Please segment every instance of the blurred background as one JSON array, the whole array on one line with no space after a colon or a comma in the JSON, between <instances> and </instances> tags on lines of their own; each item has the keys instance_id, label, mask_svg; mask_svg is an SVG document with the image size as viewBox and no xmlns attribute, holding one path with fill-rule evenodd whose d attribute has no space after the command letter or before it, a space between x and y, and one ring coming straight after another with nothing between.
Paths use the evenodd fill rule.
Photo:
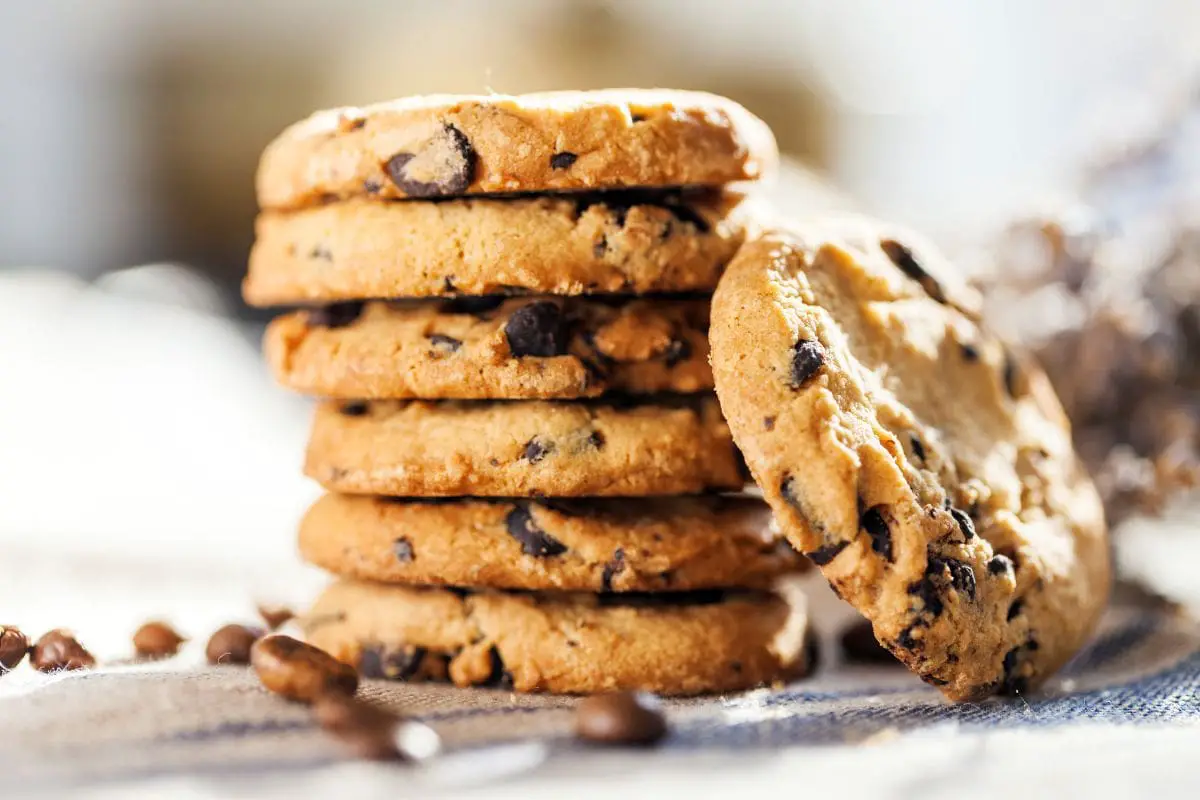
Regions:
<instances>
[{"instance_id":1,"label":"blurred background","mask_svg":"<svg viewBox=\"0 0 1200 800\"><path fill-rule=\"evenodd\" d=\"M649 85L701 89L731 96L771 123L792 167L773 191L808 208L817 185L819 204L851 204L921 228L953 248L983 244L1014 217L1050 197L1072 193L1091 158L1155 125L1197 73L1200 5L1192 0L746 0L543 0L407 2L384 0L87 0L0 0L0 504L0 557L25 564L22 581L0 580L0 608L31 617L28 627L68 623L79 606L79 592L30 593L31 584L79 581L111 608L111 626L130 626L147 611L136 597L196 582L304 594L291 554L295 519L316 492L298 474L307 425L307 403L271 386L255 349L262 319L237 299L255 215L253 174L260 151L284 126L316 109L429 92L508 92Z\"/></svg>"}]
</instances>

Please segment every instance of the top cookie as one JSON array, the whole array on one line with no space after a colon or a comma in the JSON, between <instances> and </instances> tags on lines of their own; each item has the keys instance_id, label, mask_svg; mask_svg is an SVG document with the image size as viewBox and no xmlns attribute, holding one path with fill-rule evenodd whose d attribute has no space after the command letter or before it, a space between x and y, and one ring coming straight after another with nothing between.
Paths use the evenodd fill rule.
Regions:
<instances>
[{"instance_id":1,"label":"top cookie","mask_svg":"<svg viewBox=\"0 0 1200 800\"><path fill-rule=\"evenodd\" d=\"M513 96L418 95L360 108L341 108L322 111L288 128L265 149L257 175L258 200L262 208L295 208L334 198L368 195L384 198L431 198L487 193L535 192L614 188L713 185L760 178L779 158L773 136L764 123L735 102L708 93L659 90L608 90L591 92L554 92Z\"/></svg>"},{"instance_id":2,"label":"top cookie","mask_svg":"<svg viewBox=\"0 0 1200 800\"><path fill-rule=\"evenodd\" d=\"M859 219L844 218L769 233L744 246L725 274L714 297L711 332L712 363L717 391L732 432L785 534L818 565L837 592L872 621L876 638L924 679L957 701L1030 688L1065 662L1087 638L1104 606L1111 578L1107 534L1099 499L1072 448L1069 425L1042 371L990 335L978 321L976 296L933 249L908 232Z\"/></svg>"}]
</instances>

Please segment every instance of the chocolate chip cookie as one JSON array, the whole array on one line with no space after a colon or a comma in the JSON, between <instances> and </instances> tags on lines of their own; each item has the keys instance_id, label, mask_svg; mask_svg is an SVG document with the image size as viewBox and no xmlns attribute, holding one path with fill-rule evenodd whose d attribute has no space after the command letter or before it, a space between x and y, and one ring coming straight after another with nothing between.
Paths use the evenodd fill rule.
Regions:
<instances>
[{"instance_id":1,"label":"chocolate chip cookie","mask_svg":"<svg viewBox=\"0 0 1200 800\"><path fill-rule=\"evenodd\" d=\"M563 298L520 298L482 297L440 301L374 302L341 304L282 316L269 325L264 344L267 360L280 383L301 392L334 398L545 399L590 397L612 390L628 394L687 393L713 390L707 339L709 301L705 299Z\"/></svg>"},{"instance_id":2,"label":"chocolate chip cookie","mask_svg":"<svg viewBox=\"0 0 1200 800\"><path fill-rule=\"evenodd\" d=\"M258 200L262 208L294 208L338 197L431 198L476 194L721 184L757 178L776 164L778 156L773 135L763 122L729 99L698 92L654 90L613 90L586 92L554 92L513 96L442 95L409 97L359 108L338 108L319 112L285 130L264 152L257 175Z\"/></svg>"},{"instance_id":3,"label":"chocolate chip cookie","mask_svg":"<svg viewBox=\"0 0 1200 800\"><path fill-rule=\"evenodd\" d=\"M300 553L312 564L342 576L372 581L511 589L621 592L763 587L781 575L802 570L806 563L772 527L770 508L760 500L740 497L695 497L606 500L486 500L458 499L439 501L328 494L307 512L300 528Z\"/></svg>"},{"instance_id":4,"label":"chocolate chip cookie","mask_svg":"<svg viewBox=\"0 0 1200 800\"><path fill-rule=\"evenodd\" d=\"M714 397L700 396L688 398L655 397L652 403L522 401L518 402L332 401L318 407L307 454L306 473L331 491L402 496L633 496L694 493L710 490L737 491L745 484L743 466Z\"/></svg>"},{"instance_id":5,"label":"chocolate chip cookie","mask_svg":"<svg viewBox=\"0 0 1200 800\"><path fill-rule=\"evenodd\" d=\"M507 199L466 199L437 202L393 202L349 201L292 212L264 212L259 218L243 295L253 305L312 303L351 299L528 293L570 295L586 293L711 292L724 265L740 245L751 206L736 192L695 190L667 192L634 191Z\"/></svg>"},{"instance_id":6,"label":"chocolate chip cookie","mask_svg":"<svg viewBox=\"0 0 1200 800\"><path fill-rule=\"evenodd\" d=\"M802 676L808 670L807 619L803 598L784 586L784 593L714 591L650 595L545 594L455 591L340 581L328 588L301 622L307 640L343 661L356 665L363 677L405 680L447 677L459 686L483 685L525 692L580 693L633 689L673 695L740 690Z\"/></svg>"},{"instance_id":7,"label":"chocolate chip cookie","mask_svg":"<svg viewBox=\"0 0 1200 800\"><path fill-rule=\"evenodd\" d=\"M719 398L753 474L785 534L819 566L836 591L872 621L876 638L914 671L956 701L1032 688L1074 654L1092 631L1105 603L1111 578L1107 532L1098 496L1072 448L1069 424L1041 369L988 333L977 316L978 298L935 250L906 231L860 219L845 218L776 230L746 245L732 263L713 300L712 359Z\"/></svg>"}]
</instances>

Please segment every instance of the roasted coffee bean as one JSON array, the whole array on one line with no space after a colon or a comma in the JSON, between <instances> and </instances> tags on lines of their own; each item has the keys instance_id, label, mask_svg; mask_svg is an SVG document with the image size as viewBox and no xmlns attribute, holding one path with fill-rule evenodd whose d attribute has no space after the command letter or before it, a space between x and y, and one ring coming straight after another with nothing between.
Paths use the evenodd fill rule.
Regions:
<instances>
[{"instance_id":1,"label":"roasted coffee bean","mask_svg":"<svg viewBox=\"0 0 1200 800\"><path fill-rule=\"evenodd\" d=\"M307 316L307 323L309 327L316 327L339 328L348 326L357 320L363 311L364 305L361 301L346 301L332 304L309 310Z\"/></svg>"},{"instance_id":2,"label":"roasted coffee bean","mask_svg":"<svg viewBox=\"0 0 1200 800\"><path fill-rule=\"evenodd\" d=\"M424 198L460 194L470 186L474 175L477 158L474 150L466 136L455 126L447 124L416 153L403 152L394 154L385 164L385 170L392 181L409 197Z\"/></svg>"},{"instance_id":3,"label":"roasted coffee bean","mask_svg":"<svg viewBox=\"0 0 1200 800\"><path fill-rule=\"evenodd\" d=\"M824 348L819 341L802 339L793 346L791 358L790 379L790 386L794 389L804 388L817 374L825 363L826 357Z\"/></svg>"},{"instance_id":4,"label":"roasted coffee bean","mask_svg":"<svg viewBox=\"0 0 1200 800\"><path fill-rule=\"evenodd\" d=\"M575 729L577 737L590 742L614 745L651 745L662 739L667 733L666 719L659 707L657 699L645 693L617 692L591 696L581 701L577 707L575 717Z\"/></svg>"},{"instance_id":5,"label":"roasted coffee bean","mask_svg":"<svg viewBox=\"0 0 1200 800\"><path fill-rule=\"evenodd\" d=\"M313 646L284 635L272 634L259 639L251 648L251 663L260 681L267 689L288 699L310 703L324 693L338 693L353 695L358 685L358 674L353 668L335 659L327 653Z\"/></svg>"},{"instance_id":6,"label":"roasted coffee bean","mask_svg":"<svg viewBox=\"0 0 1200 800\"><path fill-rule=\"evenodd\" d=\"M172 626L160 621L152 621L144 624L134 633L132 639L137 657L144 659L161 659L176 655L180 646L186 640Z\"/></svg>"},{"instance_id":7,"label":"roasted coffee bean","mask_svg":"<svg viewBox=\"0 0 1200 800\"><path fill-rule=\"evenodd\" d=\"M946 297L939 283L930 275L923 268L916 259L910 248L894 240L883 240L879 244L887 256L896 266L910 278L918 282L931 298L940 303L946 303Z\"/></svg>"},{"instance_id":8,"label":"roasted coffee bean","mask_svg":"<svg viewBox=\"0 0 1200 800\"><path fill-rule=\"evenodd\" d=\"M871 624L865 620L860 620L844 630L840 637L840 643L845 659L850 662L874 664L885 664L896 665L900 663L888 650L878 643L873 633Z\"/></svg>"},{"instance_id":9,"label":"roasted coffee bean","mask_svg":"<svg viewBox=\"0 0 1200 800\"><path fill-rule=\"evenodd\" d=\"M56 629L45 634L34 645L30 655L31 663L35 669L44 672L81 670L93 667L96 663L94 658L78 641L70 632L62 629Z\"/></svg>"},{"instance_id":10,"label":"roasted coffee bean","mask_svg":"<svg viewBox=\"0 0 1200 800\"><path fill-rule=\"evenodd\" d=\"M274 631L290 621L295 617L294 612L289 608L282 606L269 606L259 605L257 608L259 615L265 623L268 630Z\"/></svg>"},{"instance_id":11,"label":"roasted coffee bean","mask_svg":"<svg viewBox=\"0 0 1200 800\"><path fill-rule=\"evenodd\" d=\"M0 625L0 675L15 668L24 658L29 649L30 645L28 638L15 626Z\"/></svg>"},{"instance_id":12,"label":"roasted coffee bean","mask_svg":"<svg viewBox=\"0 0 1200 800\"><path fill-rule=\"evenodd\" d=\"M575 163L578 157L575 153L563 151L552 155L550 159L550 165L552 169L567 169Z\"/></svg>"},{"instance_id":13,"label":"roasted coffee bean","mask_svg":"<svg viewBox=\"0 0 1200 800\"><path fill-rule=\"evenodd\" d=\"M547 533L538 526L528 508L517 505L506 515L505 522L508 533L521 544L522 552L535 557L550 557L560 555L568 550L564 544Z\"/></svg>"},{"instance_id":14,"label":"roasted coffee bean","mask_svg":"<svg viewBox=\"0 0 1200 800\"><path fill-rule=\"evenodd\" d=\"M511 315L504 328L506 339L513 357L551 357L565 354L568 342L566 321L559 305L551 301L537 301L521 307Z\"/></svg>"},{"instance_id":15,"label":"roasted coffee bean","mask_svg":"<svg viewBox=\"0 0 1200 800\"><path fill-rule=\"evenodd\" d=\"M206 656L209 663L216 665L245 665L250 663L251 646L266 633L263 629L235 624L228 624L217 630L210 638L206 647Z\"/></svg>"}]
</instances>

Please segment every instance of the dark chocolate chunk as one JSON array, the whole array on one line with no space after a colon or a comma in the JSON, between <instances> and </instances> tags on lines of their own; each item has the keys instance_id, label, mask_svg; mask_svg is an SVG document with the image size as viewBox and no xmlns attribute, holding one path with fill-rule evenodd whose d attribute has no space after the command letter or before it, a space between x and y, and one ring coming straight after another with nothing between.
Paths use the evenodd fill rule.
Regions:
<instances>
[{"instance_id":1,"label":"dark chocolate chunk","mask_svg":"<svg viewBox=\"0 0 1200 800\"><path fill-rule=\"evenodd\" d=\"M392 649L380 644L365 646L361 652L358 668L362 677L402 681L410 679L418 673L427 652L426 648L418 646L407 646L396 649Z\"/></svg>"},{"instance_id":2,"label":"dark chocolate chunk","mask_svg":"<svg viewBox=\"0 0 1200 800\"><path fill-rule=\"evenodd\" d=\"M950 507L948 511L957 524L967 541L969 541L974 538L976 534L973 522L968 514L962 510L955 507Z\"/></svg>"},{"instance_id":3,"label":"dark chocolate chunk","mask_svg":"<svg viewBox=\"0 0 1200 800\"><path fill-rule=\"evenodd\" d=\"M353 417L365 416L369 411L369 404L365 401L345 401L339 407L339 412L343 415Z\"/></svg>"},{"instance_id":4,"label":"dark chocolate chunk","mask_svg":"<svg viewBox=\"0 0 1200 800\"><path fill-rule=\"evenodd\" d=\"M848 546L848 542L843 541L825 545L812 552L803 553L805 556L815 564L819 566L823 566L829 563Z\"/></svg>"},{"instance_id":5,"label":"dark chocolate chunk","mask_svg":"<svg viewBox=\"0 0 1200 800\"><path fill-rule=\"evenodd\" d=\"M638 114L634 113L636 114L631 114L631 120L634 124L645 121L648 118L644 115Z\"/></svg>"},{"instance_id":6,"label":"dark chocolate chunk","mask_svg":"<svg viewBox=\"0 0 1200 800\"><path fill-rule=\"evenodd\" d=\"M607 251L607 239L605 235L601 234L599 239L593 244L593 256L597 259L603 259Z\"/></svg>"},{"instance_id":7,"label":"dark chocolate chunk","mask_svg":"<svg viewBox=\"0 0 1200 800\"><path fill-rule=\"evenodd\" d=\"M522 506L516 506L506 515L505 524L508 533L521 544L523 554L539 557L550 557L560 555L568 550L565 545L538 527L529 509Z\"/></svg>"},{"instance_id":8,"label":"dark chocolate chunk","mask_svg":"<svg viewBox=\"0 0 1200 800\"><path fill-rule=\"evenodd\" d=\"M553 452L555 448L553 443L535 438L526 443L522 458L532 464L540 463L547 455Z\"/></svg>"},{"instance_id":9,"label":"dark chocolate chunk","mask_svg":"<svg viewBox=\"0 0 1200 800\"><path fill-rule=\"evenodd\" d=\"M1021 647L1017 646L1009 650L1003 658L1003 679L1000 691L1005 694L1017 694L1026 691L1028 682L1026 678L1017 674L1019 663Z\"/></svg>"},{"instance_id":10,"label":"dark chocolate chunk","mask_svg":"<svg viewBox=\"0 0 1200 800\"><path fill-rule=\"evenodd\" d=\"M341 328L350 325L358 319L365 305L359 301L346 301L308 310L306 319L308 326L313 327Z\"/></svg>"},{"instance_id":11,"label":"dark chocolate chunk","mask_svg":"<svg viewBox=\"0 0 1200 800\"><path fill-rule=\"evenodd\" d=\"M457 289L452 276L443 277L443 291L447 294L453 294Z\"/></svg>"},{"instance_id":12,"label":"dark chocolate chunk","mask_svg":"<svg viewBox=\"0 0 1200 800\"><path fill-rule=\"evenodd\" d=\"M458 350L463 345L462 341L449 336L434 333L427 336L434 348L439 351L445 353L452 353Z\"/></svg>"},{"instance_id":13,"label":"dark chocolate chunk","mask_svg":"<svg viewBox=\"0 0 1200 800\"><path fill-rule=\"evenodd\" d=\"M443 301L440 305L440 312L446 314L467 314L475 316L479 316L494 310L504 303L507 298L497 295L472 296L468 295L461 295Z\"/></svg>"},{"instance_id":14,"label":"dark chocolate chunk","mask_svg":"<svg viewBox=\"0 0 1200 800\"><path fill-rule=\"evenodd\" d=\"M768 416L763 418L763 424L764 430L768 431L772 431L774 428L776 420L776 416Z\"/></svg>"},{"instance_id":15,"label":"dark chocolate chunk","mask_svg":"<svg viewBox=\"0 0 1200 800\"><path fill-rule=\"evenodd\" d=\"M793 347L792 351L790 375L790 386L794 389L802 388L820 371L826 360L825 350L819 341L814 340L800 339Z\"/></svg>"},{"instance_id":16,"label":"dark chocolate chunk","mask_svg":"<svg viewBox=\"0 0 1200 800\"><path fill-rule=\"evenodd\" d=\"M411 563L415 558L414 550L410 540L404 537L399 537L394 540L393 545L393 553L396 559L402 563Z\"/></svg>"},{"instance_id":17,"label":"dark chocolate chunk","mask_svg":"<svg viewBox=\"0 0 1200 800\"><path fill-rule=\"evenodd\" d=\"M673 367L692 356L692 350L690 345L686 340L673 339L667 346L662 355L666 365L669 368Z\"/></svg>"},{"instance_id":18,"label":"dark chocolate chunk","mask_svg":"<svg viewBox=\"0 0 1200 800\"><path fill-rule=\"evenodd\" d=\"M801 493L797 482L792 476L784 476L780 486L780 492L785 501L799 512L808 524L818 533L825 533L824 523L817 519ZM840 545L845 547L845 542Z\"/></svg>"},{"instance_id":19,"label":"dark chocolate chunk","mask_svg":"<svg viewBox=\"0 0 1200 800\"><path fill-rule=\"evenodd\" d=\"M1015 569L1012 560L1005 555L999 554L988 561L987 568L990 575L998 575L1011 572Z\"/></svg>"},{"instance_id":20,"label":"dark chocolate chunk","mask_svg":"<svg viewBox=\"0 0 1200 800\"><path fill-rule=\"evenodd\" d=\"M380 182L370 179L365 179L363 182L363 189L365 193L373 195L374 194L378 194L382 188L382 184Z\"/></svg>"},{"instance_id":21,"label":"dark chocolate chunk","mask_svg":"<svg viewBox=\"0 0 1200 800\"><path fill-rule=\"evenodd\" d=\"M437 180L423 181L409 177L410 165L421 154L403 152L393 155L384 166L389 177L407 197L424 198L462 194L470 185L474 176L477 158L474 150L466 136L453 125L446 124L441 130L424 148L434 157L444 156L444 162L434 165L430 171L438 174Z\"/></svg>"},{"instance_id":22,"label":"dark chocolate chunk","mask_svg":"<svg viewBox=\"0 0 1200 800\"><path fill-rule=\"evenodd\" d=\"M860 524L870 537L873 551L881 555L889 562L893 559L891 534L885 514L886 507L882 505L876 505L863 512L860 519Z\"/></svg>"},{"instance_id":23,"label":"dark chocolate chunk","mask_svg":"<svg viewBox=\"0 0 1200 800\"><path fill-rule=\"evenodd\" d=\"M910 248L894 240L883 240L879 244L890 260L903 272L912 279L918 282L930 297L940 303L946 303L946 297L939 283L920 266Z\"/></svg>"},{"instance_id":24,"label":"dark chocolate chunk","mask_svg":"<svg viewBox=\"0 0 1200 800\"><path fill-rule=\"evenodd\" d=\"M1006 619L1007 621L1011 621L1022 613L1023 609L1023 601L1019 598L1012 601L1007 612Z\"/></svg>"},{"instance_id":25,"label":"dark chocolate chunk","mask_svg":"<svg viewBox=\"0 0 1200 800\"><path fill-rule=\"evenodd\" d=\"M606 439L603 433L597 430L593 430L589 435L586 441L592 447L598 450L603 449L606 443Z\"/></svg>"},{"instance_id":26,"label":"dark chocolate chunk","mask_svg":"<svg viewBox=\"0 0 1200 800\"><path fill-rule=\"evenodd\" d=\"M863 619L847 627L840 636L840 644L846 660L855 663L898 665L900 662L885 648L876 640L870 622Z\"/></svg>"},{"instance_id":27,"label":"dark chocolate chunk","mask_svg":"<svg viewBox=\"0 0 1200 800\"><path fill-rule=\"evenodd\" d=\"M605 565L602 574L602 590L606 592L612 592L612 581L614 577L622 573L626 569L625 555L624 550L619 547L613 553L612 557Z\"/></svg>"},{"instance_id":28,"label":"dark chocolate chunk","mask_svg":"<svg viewBox=\"0 0 1200 800\"><path fill-rule=\"evenodd\" d=\"M943 576L945 572L949 572L950 585L959 592L967 595L970 599L974 600L976 589L976 581L973 569L969 564L954 558L932 556L928 560L926 571L927 580L932 576Z\"/></svg>"},{"instance_id":29,"label":"dark chocolate chunk","mask_svg":"<svg viewBox=\"0 0 1200 800\"><path fill-rule=\"evenodd\" d=\"M973 362L978 361L980 354L976 345L969 343L960 343L960 348L962 356L966 361Z\"/></svg>"},{"instance_id":30,"label":"dark chocolate chunk","mask_svg":"<svg viewBox=\"0 0 1200 800\"><path fill-rule=\"evenodd\" d=\"M552 154L550 161L551 168L556 170L567 169L575 163L578 157L576 154L565 151Z\"/></svg>"},{"instance_id":31,"label":"dark chocolate chunk","mask_svg":"<svg viewBox=\"0 0 1200 800\"><path fill-rule=\"evenodd\" d=\"M667 733L666 719L654 697L644 693L624 691L614 693L593 695L582 700L576 709L575 728L577 737L589 742L608 745L651 745L662 739Z\"/></svg>"},{"instance_id":32,"label":"dark chocolate chunk","mask_svg":"<svg viewBox=\"0 0 1200 800\"><path fill-rule=\"evenodd\" d=\"M926 450L920 438L915 434L910 433L909 436L911 449L915 457L919 460L923 462L926 460Z\"/></svg>"},{"instance_id":33,"label":"dark chocolate chunk","mask_svg":"<svg viewBox=\"0 0 1200 800\"><path fill-rule=\"evenodd\" d=\"M514 679L511 673L507 670L503 660L497 648L493 646L489 653L491 665L491 670L483 685L490 687L511 690L514 685Z\"/></svg>"},{"instance_id":34,"label":"dark chocolate chunk","mask_svg":"<svg viewBox=\"0 0 1200 800\"><path fill-rule=\"evenodd\" d=\"M511 353L517 357L531 356L540 357L551 357L565 354L569 338L565 318L559 305L551 301L538 301L522 307L512 314L505 326L505 334Z\"/></svg>"}]
</instances>

